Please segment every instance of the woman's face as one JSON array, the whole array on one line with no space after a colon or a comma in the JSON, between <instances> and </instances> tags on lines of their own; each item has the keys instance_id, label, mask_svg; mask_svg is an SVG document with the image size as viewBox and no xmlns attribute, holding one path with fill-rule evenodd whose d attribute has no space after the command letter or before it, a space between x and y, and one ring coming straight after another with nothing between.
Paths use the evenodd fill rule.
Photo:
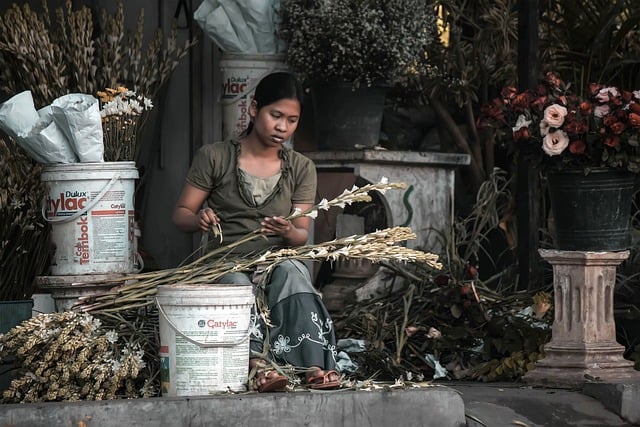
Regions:
<instances>
[{"instance_id":1,"label":"woman's face","mask_svg":"<svg viewBox=\"0 0 640 427\"><path fill-rule=\"evenodd\" d=\"M255 132L257 137L266 145L271 146L279 146L291 138L297 127L300 116L300 104L298 100L286 98L264 106L258 110L255 102L252 102L250 111L254 122L252 133Z\"/></svg>"}]
</instances>

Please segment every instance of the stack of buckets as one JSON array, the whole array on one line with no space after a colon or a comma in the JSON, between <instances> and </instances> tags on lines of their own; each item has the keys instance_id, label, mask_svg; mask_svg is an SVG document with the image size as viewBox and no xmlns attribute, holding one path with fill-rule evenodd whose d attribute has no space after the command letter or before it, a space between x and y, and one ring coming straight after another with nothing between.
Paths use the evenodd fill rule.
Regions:
<instances>
[{"instance_id":1,"label":"stack of buckets","mask_svg":"<svg viewBox=\"0 0 640 427\"><path fill-rule=\"evenodd\" d=\"M121 277L137 271L137 242L134 218L134 188L138 173L134 162L105 162L48 165L44 168L41 179L47 185L48 193L42 213L52 226L51 235L53 250L51 276L37 278L41 286L50 290L58 312L71 309L78 297L101 291L100 287L110 287L114 284L90 284L106 277ZM158 287L156 301L159 309L160 351L163 396L204 395L217 392L246 390L249 356L249 338L251 311L254 301L252 286L224 285L217 284L196 286L175 284Z\"/></svg>"},{"instance_id":2,"label":"stack of buckets","mask_svg":"<svg viewBox=\"0 0 640 427\"><path fill-rule=\"evenodd\" d=\"M134 162L102 162L98 163L78 163L45 165L41 178L47 189L46 198L43 205L43 216L51 225L52 256L51 261L51 276L39 277L38 282L42 288L51 290L57 311L68 310L75 302L77 297L109 285L90 285L101 279L133 273L138 270L137 239L134 212L134 199L135 181L139 175Z\"/></svg>"}]
</instances>

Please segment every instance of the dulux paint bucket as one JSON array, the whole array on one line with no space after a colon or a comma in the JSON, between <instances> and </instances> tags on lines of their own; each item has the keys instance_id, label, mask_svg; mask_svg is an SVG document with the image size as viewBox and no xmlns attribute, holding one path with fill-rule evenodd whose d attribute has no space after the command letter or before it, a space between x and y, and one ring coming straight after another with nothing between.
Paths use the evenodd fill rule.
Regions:
<instances>
[{"instance_id":1,"label":"dulux paint bucket","mask_svg":"<svg viewBox=\"0 0 640 427\"><path fill-rule=\"evenodd\" d=\"M253 290L251 285L233 285L221 284L199 285L184 285L175 284L158 286L156 297L159 314L161 372L162 396L184 396L205 395L231 391L246 391L249 367L249 336L253 323L251 319L251 309L254 304Z\"/></svg>"},{"instance_id":2,"label":"dulux paint bucket","mask_svg":"<svg viewBox=\"0 0 640 427\"><path fill-rule=\"evenodd\" d=\"M274 72L287 70L284 54L230 54L224 53L220 61L220 67L223 85L221 98L222 112L223 136L224 140L238 136L246 129L250 121L249 108L256 87L262 78Z\"/></svg>"},{"instance_id":3,"label":"dulux paint bucket","mask_svg":"<svg viewBox=\"0 0 640 427\"><path fill-rule=\"evenodd\" d=\"M51 225L51 240L53 247L51 275L66 275L131 273L136 271L136 235L134 213L134 199L135 181L139 175L134 162L102 162L100 163L77 163L46 165L40 178L47 188L47 195L43 207L43 216Z\"/></svg>"}]
</instances>

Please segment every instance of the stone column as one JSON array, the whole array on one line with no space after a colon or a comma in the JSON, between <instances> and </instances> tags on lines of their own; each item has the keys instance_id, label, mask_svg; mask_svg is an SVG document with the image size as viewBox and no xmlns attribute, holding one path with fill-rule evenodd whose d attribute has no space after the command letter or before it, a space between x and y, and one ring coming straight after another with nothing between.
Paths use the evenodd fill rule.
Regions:
<instances>
[{"instance_id":1,"label":"stone column","mask_svg":"<svg viewBox=\"0 0 640 427\"><path fill-rule=\"evenodd\" d=\"M613 252L596 252L540 250L541 257L553 265L554 291L554 309L555 315L552 330L552 339L545 347L545 358L537 362L534 370L528 372L524 378L530 384L567 388L577 387L586 382L598 381L607 382L623 382L640 380L640 372L634 370L632 362L623 358L624 347L617 343L613 306L616 267L629 256L629 251Z\"/></svg>"}]
</instances>

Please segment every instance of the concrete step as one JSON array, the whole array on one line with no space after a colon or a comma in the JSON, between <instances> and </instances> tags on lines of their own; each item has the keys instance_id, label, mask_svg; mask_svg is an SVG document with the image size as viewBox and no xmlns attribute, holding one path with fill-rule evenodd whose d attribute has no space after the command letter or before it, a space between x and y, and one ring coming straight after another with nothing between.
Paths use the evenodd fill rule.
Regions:
<instances>
[{"instance_id":1,"label":"concrete step","mask_svg":"<svg viewBox=\"0 0 640 427\"><path fill-rule=\"evenodd\" d=\"M0 405L0 427L50 427L59 426L88 427L92 426L107 427L139 426L198 427L278 426L285 427L314 426L324 427L357 426L392 426L465 427L464 403L458 392L446 386L431 386L422 388L366 390L313 391L259 394L253 393L204 397L189 397L118 400L94 402L74 402Z\"/></svg>"}]
</instances>

